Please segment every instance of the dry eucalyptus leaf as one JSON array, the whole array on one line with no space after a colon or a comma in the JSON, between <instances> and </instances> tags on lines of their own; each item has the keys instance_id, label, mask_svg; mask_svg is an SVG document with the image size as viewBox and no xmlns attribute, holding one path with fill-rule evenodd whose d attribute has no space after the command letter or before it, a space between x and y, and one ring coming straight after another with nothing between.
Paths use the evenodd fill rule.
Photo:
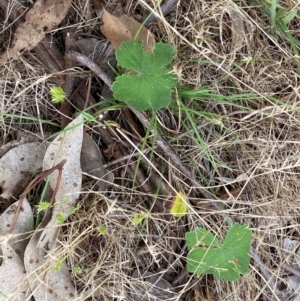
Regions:
<instances>
[{"instance_id":1,"label":"dry eucalyptus leaf","mask_svg":"<svg viewBox=\"0 0 300 301\"><path fill-rule=\"evenodd\" d=\"M0 247L2 255L2 264L0 267L0 301L8 301L6 300L15 301L25 301L28 296L29 296L30 292L28 280L26 277L23 261L11 246L8 239L1 242Z\"/></svg>"},{"instance_id":2,"label":"dry eucalyptus leaf","mask_svg":"<svg viewBox=\"0 0 300 301\"><path fill-rule=\"evenodd\" d=\"M22 203L21 209L12 232L10 235L8 232L15 216L17 207L18 207L20 200L16 202L8 208L5 211L0 217L0 235L1 239L0 248L0 252L2 255L2 263L0 267L0 301L9 300L16 300L21 301L25 300L28 294L30 293L28 279L26 278L25 269L23 262L24 254L27 244L33 216L31 208L26 198L25 198Z\"/></svg>"},{"instance_id":3,"label":"dry eucalyptus leaf","mask_svg":"<svg viewBox=\"0 0 300 301\"><path fill-rule=\"evenodd\" d=\"M101 30L103 34L112 44L115 50L117 50L122 42L129 40L141 41L143 49L147 52L151 52L153 48L155 43L155 39L148 29L147 29L138 22L131 18L125 15L119 16L121 17L116 17L104 10L102 17L103 25L101 26ZM136 38L137 32L138 34Z\"/></svg>"},{"instance_id":4,"label":"dry eucalyptus leaf","mask_svg":"<svg viewBox=\"0 0 300 301\"><path fill-rule=\"evenodd\" d=\"M2 193L0 197L7 200L10 200L12 196L17 197L25 188L29 182L30 178L34 172L42 167L43 158L46 151L46 146L38 142L34 142L30 143L27 143L14 148L7 152L0 160L0 188L2 189Z\"/></svg>"},{"instance_id":5,"label":"dry eucalyptus leaf","mask_svg":"<svg viewBox=\"0 0 300 301\"><path fill-rule=\"evenodd\" d=\"M37 142L42 142L43 139L38 134L29 132L30 131L18 131L17 134L17 139L15 140L10 141L7 143L0 146L0 158L1 158L9 151L13 148L26 143Z\"/></svg>"},{"instance_id":6,"label":"dry eucalyptus leaf","mask_svg":"<svg viewBox=\"0 0 300 301\"><path fill-rule=\"evenodd\" d=\"M156 274L149 272L145 271L141 271L135 270L132 275L132 277L137 280L132 281L132 293L131 293L133 300L140 301L147 300L178 300L178 297L175 296L175 292L173 287L167 280L163 279L161 274Z\"/></svg>"},{"instance_id":7,"label":"dry eucalyptus leaf","mask_svg":"<svg viewBox=\"0 0 300 301\"><path fill-rule=\"evenodd\" d=\"M37 0L32 8L28 12L26 15L26 21L18 27L15 33L10 49L0 57L0 63L5 63L9 59L17 59L21 56L23 52L33 49L44 37L46 33L58 27L58 26L64 18L68 11L71 4L71 0Z\"/></svg>"},{"instance_id":8,"label":"dry eucalyptus leaf","mask_svg":"<svg viewBox=\"0 0 300 301\"><path fill-rule=\"evenodd\" d=\"M83 137L83 141L81 153L81 159L80 157L81 163L82 171L91 175L99 179L96 185L97 185L99 191L106 191L107 187L109 183L113 182L113 174L102 168L102 156L98 146L93 139L89 134L85 133Z\"/></svg>"},{"instance_id":9,"label":"dry eucalyptus leaf","mask_svg":"<svg viewBox=\"0 0 300 301\"><path fill-rule=\"evenodd\" d=\"M56 244L53 244L52 248L49 252L47 249L37 247L39 241L40 241L42 233L42 229L48 224L51 219L51 213L49 212L44 218L32 237L26 249L24 259L24 263L27 275L32 293L36 301L42 301L49 300L53 301L72 300L85 300L83 299L78 299L78 294L71 281L65 261L60 262L61 263L56 270L55 266L62 259L56 257L59 253L59 249Z\"/></svg>"},{"instance_id":10,"label":"dry eucalyptus leaf","mask_svg":"<svg viewBox=\"0 0 300 301\"><path fill-rule=\"evenodd\" d=\"M33 215L31 207L26 198L22 202L21 210L20 211L12 232L9 237L9 241L10 245L19 256L23 260L24 252L28 242L29 232L31 230L31 226L33 221ZM8 231L13 221L17 208L19 204L20 200L14 203L6 209L0 217L0 236L4 237L8 235Z\"/></svg>"},{"instance_id":11,"label":"dry eucalyptus leaf","mask_svg":"<svg viewBox=\"0 0 300 301\"><path fill-rule=\"evenodd\" d=\"M62 175L59 187L55 199L55 205L53 209L52 217L42 234L38 246L40 248L44 247L48 244L51 246L56 237L57 231L61 223L61 217L64 221L69 216L80 194L82 181L82 174L80 162L80 155L82 146L83 134L83 116L81 114L68 125L61 134L59 134L49 146L44 157L43 170L49 169L60 162L65 159L67 160L63 167ZM58 179L59 172L55 170L50 176L50 187L54 192Z\"/></svg>"}]
</instances>

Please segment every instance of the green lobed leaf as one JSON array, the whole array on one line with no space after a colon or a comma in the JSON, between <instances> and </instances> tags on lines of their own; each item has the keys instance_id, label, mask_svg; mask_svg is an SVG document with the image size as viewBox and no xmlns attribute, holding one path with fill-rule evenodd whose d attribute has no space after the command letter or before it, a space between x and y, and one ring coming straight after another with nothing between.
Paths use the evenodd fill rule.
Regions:
<instances>
[{"instance_id":1,"label":"green lobed leaf","mask_svg":"<svg viewBox=\"0 0 300 301\"><path fill-rule=\"evenodd\" d=\"M215 235L214 235L209 231L203 228L199 228L195 231L185 233L185 237L187 244L188 250L190 250L201 245L204 245L212 247L220 247L220 245L218 240Z\"/></svg>"},{"instance_id":2,"label":"green lobed leaf","mask_svg":"<svg viewBox=\"0 0 300 301\"><path fill-rule=\"evenodd\" d=\"M171 63L173 56L173 48L168 44L159 42L155 44L152 52L148 53L144 51L141 45L141 42L135 41L124 41L116 52L116 56L119 66L127 69L127 73L117 77L111 88L114 93L115 99L126 102L137 110L142 111L150 108L155 109L160 109L166 107L170 103L172 91L177 82L177 76L173 73L166 66Z\"/></svg>"},{"instance_id":3,"label":"green lobed leaf","mask_svg":"<svg viewBox=\"0 0 300 301\"><path fill-rule=\"evenodd\" d=\"M221 247L217 248L213 248L209 247L205 248L199 247L191 250L187 257L187 267L188 271L196 273L197 277L204 273L213 275L217 278L231 281L239 279L241 274L242 275L248 272L250 262L250 258L248 253L251 245L251 231L248 227L248 225L242 225L235 223L229 230ZM192 243L194 243L193 239Z\"/></svg>"}]
</instances>

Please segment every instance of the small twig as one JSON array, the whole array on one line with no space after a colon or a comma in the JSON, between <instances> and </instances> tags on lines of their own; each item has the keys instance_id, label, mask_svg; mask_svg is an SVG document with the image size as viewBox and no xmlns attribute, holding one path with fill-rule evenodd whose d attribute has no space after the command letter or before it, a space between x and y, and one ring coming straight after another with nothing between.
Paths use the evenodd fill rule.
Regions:
<instances>
[{"instance_id":1,"label":"small twig","mask_svg":"<svg viewBox=\"0 0 300 301\"><path fill-rule=\"evenodd\" d=\"M128 14L128 12L132 4L133 0L127 0L127 2L124 9L124 13L127 14Z\"/></svg>"},{"instance_id":2,"label":"small twig","mask_svg":"<svg viewBox=\"0 0 300 301\"><path fill-rule=\"evenodd\" d=\"M300 270L293 267L287 264L283 264L282 268L287 272L288 272L298 277L299 279L300 277Z\"/></svg>"},{"instance_id":3,"label":"small twig","mask_svg":"<svg viewBox=\"0 0 300 301\"><path fill-rule=\"evenodd\" d=\"M109 74L114 74L112 70L108 70L108 72L107 73L102 70L94 61L82 54L78 52L74 51L69 51L68 55L88 68L95 73L95 75L99 77L106 84L101 94L103 98L107 98L110 97L111 90L110 89L111 86L113 81L110 78ZM116 65L116 61L114 60L111 64L112 66ZM103 104L99 106L101 107L100 108L107 106L107 104ZM92 95L89 95L90 98L92 98ZM105 90L107 86L109 89Z\"/></svg>"},{"instance_id":4,"label":"small twig","mask_svg":"<svg viewBox=\"0 0 300 301\"><path fill-rule=\"evenodd\" d=\"M126 121L131 128L132 132L140 137L142 137L142 133L140 127L137 123L137 121L134 115L131 110L126 108L127 109L122 109L122 112L124 116ZM140 138L139 140L141 140Z\"/></svg>"},{"instance_id":5,"label":"small twig","mask_svg":"<svg viewBox=\"0 0 300 301\"><path fill-rule=\"evenodd\" d=\"M59 173L57 181L56 186L53 192L50 203L54 201L59 186L61 181L61 177L63 166L67 161L66 158L59 163L51 168L43 171L34 178L28 185L23 193L19 196L19 200L20 200L17 208L12 222L8 231L9 234L11 234L14 228L20 212L22 207L23 202L28 192L31 190L47 177L50 174L55 170L59 170Z\"/></svg>"},{"instance_id":6,"label":"small twig","mask_svg":"<svg viewBox=\"0 0 300 301\"><path fill-rule=\"evenodd\" d=\"M64 86L64 90L66 94L66 98L60 107L61 117L61 127L64 128L69 124L71 115L71 105L69 101L68 100L74 88L75 79L74 75L70 74L67 74L65 78ZM74 67L75 65L73 60L67 55L69 51L74 50L75 48L75 41L76 37L75 32L75 28L71 28L70 30L66 32L65 45L66 48L65 53L65 69L70 69Z\"/></svg>"},{"instance_id":7,"label":"small twig","mask_svg":"<svg viewBox=\"0 0 300 301\"><path fill-rule=\"evenodd\" d=\"M98 168L93 169L89 171L89 173L93 173L100 170L109 168L110 167L123 161L131 159L140 155L140 152L135 152L135 153L127 155L113 161L107 163ZM149 148L147 148L143 150L142 153L145 154L150 153L148 152L152 149Z\"/></svg>"},{"instance_id":8,"label":"small twig","mask_svg":"<svg viewBox=\"0 0 300 301\"><path fill-rule=\"evenodd\" d=\"M161 11L163 16L165 16L169 14L177 4L178 4L179 0L166 0L165 2L160 8ZM145 21L144 26L148 27L151 23L153 23L157 21L157 16L153 14Z\"/></svg>"},{"instance_id":9,"label":"small twig","mask_svg":"<svg viewBox=\"0 0 300 301\"><path fill-rule=\"evenodd\" d=\"M173 283L171 283L173 287L175 287L184 281L182 280L190 275L189 274L188 270L184 269L183 269L181 273L176 277L175 278L172 282Z\"/></svg>"},{"instance_id":10,"label":"small twig","mask_svg":"<svg viewBox=\"0 0 300 301\"><path fill-rule=\"evenodd\" d=\"M102 69L94 62L91 59L80 53L75 51L70 51L67 55L69 56L78 62L84 65L94 72L107 86L111 87L112 85L112 81Z\"/></svg>"},{"instance_id":11,"label":"small twig","mask_svg":"<svg viewBox=\"0 0 300 301\"><path fill-rule=\"evenodd\" d=\"M54 188L52 196L50 200L50 205L53 205L55 200L56 195L58 191L61 181L62 175L63 165L68 161L65 159L60 162L60 163L48 170L46 170L47 174L47 176L51 173L56 169L58 170L58 174L55 189Z\"/></svg>"},{"instance_id":12,"label":"small twig","mask_svg":"<svg viewBox=\"0 0 300 301\"><path fill-rule=\"evenodd\" d=\"M89 98L91 91L92 80L92 76L90 75L88 78L88 85L87 89L85 102L84 107L85 110L88 106L89 102Z\"/></svg>"}]
</instances>

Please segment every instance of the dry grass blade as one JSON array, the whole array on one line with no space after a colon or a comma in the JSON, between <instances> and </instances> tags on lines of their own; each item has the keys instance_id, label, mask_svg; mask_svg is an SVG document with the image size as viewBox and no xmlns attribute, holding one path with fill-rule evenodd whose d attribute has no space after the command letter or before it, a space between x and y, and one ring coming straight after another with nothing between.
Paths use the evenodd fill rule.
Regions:
<instances>
[{"instance_id":1,"label":"dry grass blade","mask_svg":"<svg viewBox=\"0 0 300 301\"><path fill-rule=\"evenodd\" d=\"M43 159L46 149L45 145L41 145L40 142L34 142L30 143L25 143L13 148L4 155L0 160L0 176L1 198L7 201L8 205L13 197L18 197L20 193L24 190L26 186L29 182L32 174L42 167L42 163Z\"/></svg>"}]
</instances>

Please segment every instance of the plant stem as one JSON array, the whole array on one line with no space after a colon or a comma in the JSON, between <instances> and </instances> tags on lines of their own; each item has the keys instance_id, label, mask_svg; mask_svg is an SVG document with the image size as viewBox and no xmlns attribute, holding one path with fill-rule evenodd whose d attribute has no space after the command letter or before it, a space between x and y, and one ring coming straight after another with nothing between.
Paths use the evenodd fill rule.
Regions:
<instances>
[{"instance_id":1,"label":"plant stem","mask_svg":"<svg viewBox=\"0 0 300 301\"><path fill-rule=\"evenodd\" d=\"M91 59L84 55L78 52L74 51L69 51L67 55L68 56L73 59L87 67L95 73L107 86L111 87L112 85L112 81L102 69L94 62Z\"/></svg>"}]
</instances>

